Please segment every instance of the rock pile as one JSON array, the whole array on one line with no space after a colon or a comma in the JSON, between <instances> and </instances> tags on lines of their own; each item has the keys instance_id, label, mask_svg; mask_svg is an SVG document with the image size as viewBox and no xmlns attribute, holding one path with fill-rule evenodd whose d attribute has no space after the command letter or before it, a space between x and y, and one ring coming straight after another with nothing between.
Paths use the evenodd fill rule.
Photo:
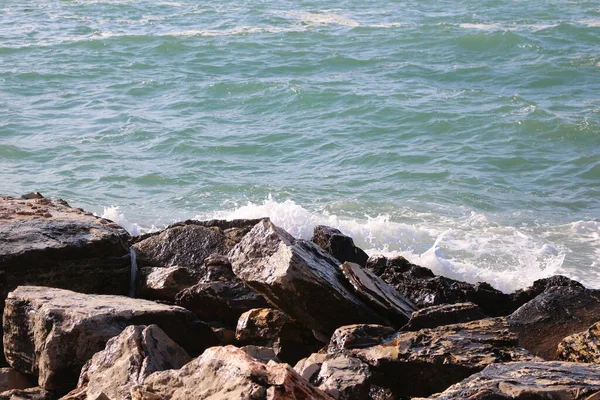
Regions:
<instances>
[{"instance_id":1,"label":"rock pile","mask_svg":"<svg viewBox=\"0 0 600 400\"><path fill-rule=\"evenodd\" d=\"M0 399L126 399L137 400L184 399L329 399L386 400L416 398L489 400L504 399L600 399L600 293L560 275L535 282L533 286L507 295L482 282L474 285L434 275L431 271L400 258L369 257L340 231L326 226L317 226L312 241L295 238L268 220L190 221L174 224L162 231L133 238L112 222L34 193L20 198L0 197L0 287L4 359L0 360ZM138 268L132 267L130 252L134 252ZM124 296L135 292L138 298Z\"/></svg>"}]
</instances>

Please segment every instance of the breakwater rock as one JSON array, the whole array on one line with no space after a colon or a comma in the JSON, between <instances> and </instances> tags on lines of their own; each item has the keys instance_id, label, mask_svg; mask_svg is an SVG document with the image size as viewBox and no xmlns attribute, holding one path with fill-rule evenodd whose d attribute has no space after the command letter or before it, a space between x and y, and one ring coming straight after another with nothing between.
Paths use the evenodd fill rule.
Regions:
<instances>
[{"instance_id":1,"label":"breakwater rock","mask_svg":"<svg viewBox=\"0 0 600 400\"><path fill-rule=\"evenodd\" d=\"M3 351L7 366L0 370L0 399L226 399L317 399L402 400L410 398L453 399L594 399L600 396L599 344L600 294L561 275L537 281L532 286L508 295L483 282L474 285L441 277L400 257L366 256L353 240L334 228L318 226L312 242L295 238L267 219L228 221L185 221L151 234L133 238L113 223L35 193L22 198L0 197L0 291L3 315ZM138 268L131 268L130 251L137 256Z\"/></svg>"}]
</instances>

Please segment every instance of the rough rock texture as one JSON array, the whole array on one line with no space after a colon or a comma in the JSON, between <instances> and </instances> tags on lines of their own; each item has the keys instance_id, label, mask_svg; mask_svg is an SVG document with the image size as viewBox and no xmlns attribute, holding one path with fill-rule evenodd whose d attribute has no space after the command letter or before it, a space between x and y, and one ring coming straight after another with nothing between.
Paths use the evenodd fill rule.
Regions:
<instances>
[{"instance_id":1,"label":"rough rock texture","mask_svg":"<svg viewBox=\"0 0 600 400\"><path fill-rule=\"evenodd\" d=\"M518 309L508 317L512 332L518 333L520 346L547 360L556 359L557 346L564 338L575 333L581 332L600 320L600 292L586 289L581 287L564 286L562 287L552 287Z\"/></svg>"},{"instance_id":2,"label":"rough rock texture","mask_svg":"<svg viewBox=\"0 0 600 400\"><path fill-rule=\"evenodd\" d=\"M129 325L144 324L157 324L174 340L181 345L192 355L215 343L215 339L209 327L197 321L191 312L179 307L158 304L150 301L110 295L86 295L65 290L31 286L21 286L9 294L3 319L4 333L4 351L9 364L17 370L39 376L39 385L44 389L63 393L75 387L82 366L97 352L103 349L108 339L118 335Z\"/></svg>"},{"instance_id":3,"label":"rough rock texture","mask_svg":"<svg viewBox=\"0 0 600 400\"><path fill-rule=\"evenodd\" d=\"M356 324L341 327L335 330L329 343L327 351L333 353L341 351L345 349L362 348L379 344L389 339L398 332L392 327L370 324Z\"/></svg>"},{"instance_id":4,"label":"rough rock texture","mask_svg":"<svg viewBox=\"0 0 600 400\"><path fill-rule=\"evenodd\" d=\"M202 221L189 220L171 225L161 232L149 234L140 237L132 247L136 251L138 265L140 268L149 266L154 267L168 267L176 265L198 271L202 271L205 258L214 253L225 255L259 220L244 220L224 221L220 220Z\"/></svg>"},{"instance_id":5,"label":"rough rock texture","mask_svg":"<svg viewBox=\"0 0 600 400\"><path fill-rule=\"evenodd\" d=\"M485 282L481 282L475 285L436 275L429 269L412 264L402 257L388 258L380 255L369 258L366 267L372 271L386 282L391 285L401 294L410 300L419 308L442 304L451 304L467 302L471 302L478 305L485 314L491 316L497 316L508 315L517 308L510 296L495 289Z\"/></svg>"},{"instance_id":6,"label":"rough rock texture","mask_svg":"<svg viewBox=\"0 0 600 400\"><path fill-rule=\"evenodd\" d=\"M154 372L170 369L179 369L191 360L188 354L178 345L174 342L156 325L147 326L129 326L120 334L107 342L105 349L95 354L85 365L82 369L77 387L66 396L62 400L93 399L104 398L115 399L131 399L130 388L135 385L142 383L145 378Z\"/></svg>"},{"instance_id":7,"label":"rough rock texture","mask_svg":"<svg viewBox=\"0 0 600 400\"><path fill-rule=\"evenodd\" d=\"M138 288L138 297L148 299L157 300L172 301L179 292L197 283L199 279L199 275L188 268L177 266L163 268L159 267L145 267L140 270L140 274Z\"/></svg>"},{"instance_id":8,"label":"rough rock texture","mask_svg":"<svg viewBox=\"0 0 600 400\"><path fill-rule=\"evenodd\" d=\"M468 302L466 303L448 304L433 306L424 308L413 313L411 318L407 325L402 328L403 331L414 331L426 328L433 328L444 325L466 322L487 318L476 304Z\"/></svg>"},{"instance_id":9,"label":"rough rock texture","mask_svg":"<svg viewBox=\"0 0 600 400\"><path fill-rule=\"evenodd\" d=\"M305 326L327 337L339 326L355 323L375 323L392 325L386 315L382 315L358 296L349 286L338 266L338 261L326 253L314 243L302 240L297 240L282 229L277 227L267 220L263 220L254 227L230 253L234 273L253 289L261 293L280 309ZM397 310L396 318L407 322L411 311Z\"/></svg>"},{"instance_id":10,"label":"rough rock texture","mask_svg":"<svg viewBox=\"0 0 600 400\"><path fill-rule=\"evenodd\" d=\"M57 398L54 393L45 390L39 387L32 387L34 388L21 389L17 389L6 391L0 393L0 400L53 400Z\"/></svg>"},{"instance_id":11,"label":"rough rock texture","mask_svg":"<svg viewBox=\"0 0 600 400\"><path fill-rule=\"evenodd\" d=\"M372 375L368 365L357 358L351 357L345 354L323 354L315 353L309 357L300 361L294 368L301 376L318 388L329 394L336 399L345 400L354 400L369 399L370 385Z\"/></svg>"},{"instance_id":12,"label":"rough rock texture","mask_svg":"<svg viewBox=\"0 0 600 400\"><path fill-rule=\"evenodd\" d=\"M449 400L459 399L484 400L518 399L535 400L597 400L600 395L600 365L560 362L515 362L513 363L497 364L491 365L461 382L452 386L442 393L430 397L430 399Z\"/></svg>"},{"instance_id":13,"label":"rough rock texture","mask_svg":"<svg viewBox=\"0 0 600 400\"><path fill-rule=\"evenodd\" d=\"M250 356L264 363L272 360L278 363L282 362L276 355L273 349L274 348L262 346L248 345L240 347L241 351L242 350Z\"/></svg>"},{"instance_id":14,"label":"rough rock texture","mask_svg":"<svg viewBox=\"0 0 600 400\"><path fill-rule=\"evenodd\" d=\"M193 286L183 290L176 295L176 304L191 310L201 319L207 321L217 321L234 328L242 313L254 308L268 307L269 305L262 295L258 294L248 287L238 278L233 274L231 264L227 257L214 254L206 259L203 273L198 283Z\"/></svg>"},{"instance_id":15,"label":"rough rock texture","mask_svg":"<svg viewBox=\"0 0 600 400\"><path fill-rule=\"evenodd\" d=\"M591 363L600 364L600 322L597 322L588 329L586 331L569 336L565 338L559 343L557 353L557 358L564 361Z\"/></svg>"},{"instance_id":16,"label":"rough rock texture","mask_svg":"<svg viewBox=\"0 0 600 400\"><path fill-rule=\"evenodd\" d=\"M11 368L0 368L0 392L15 389L23 389L30 388L36 386L34 382L35 380L31 377L22 373Z\"/></svg>"},{"instance_id":17,"label":"rough rock texture","mask_svg":"<svg viewBox=\"0 0 600 400\"><path fill-rule=\"evenodd\" d=\"M313 242L342 263L347 262L352 262L363 266L367 263L368 256L363 250L355 246L352 238L343 234L342 232L334 228L322 225L319 225L314 228L313 236L311 240Z\"/></svg>"},{"instance_id":18,"label":"rough rock texture","mask_svg":"<svg viewBox=\"0 0 600 400\"><path fill-rule=\"evenodd\" d=\"M510 295L513 300L513 303L517 306L515 309L531 300L551 287L562 286L566 287L579 288L583 289L585 287L580 283L561 275L557 275L550 277L537 280L528 288L518 290Z\"/></svg>"},{"instance_id":19,"label":"rough rock texture","mask_svg":"<svg viewBox=\"0 0 600 400\"><path fill-rule=\"evenodd\" d=\"M302 358L307 356L313 352L319 350L324 344L316 340L312 332L301 325L292 320L282 312L278 310L269 308L262 308L260 309L254 309L242 314L238 322L236 330L236 338L240 344L251 344L263 346L269 346L273 348L275 354L279 359L292 365L296 363Z\"/></svg>"},{"instance_id":20,"label":"rough rock texture","mask_svg":"<svg viewBox=\"0 0 600 400\"><path fill-rule=\"evenodd\" d=\"M517 346L517 337L509 331L505 318L493 318L452 325L447 325L432 329L425 329L415 332L401 333L384 343L362 349L349 349L346 353L358 358L370 365L374 376L373 383L385 388L389 388L397 396L426 396L440 391L493 363L516 361L526 361L537 360L531 354Z\"/></svg>"},{"instance_id":21,"label":"rough rock texture","mask_svg":"<svg viewBox=\"0 0 600 400\"><path fill-rule=\"evenodd\" d=\"M232 346L208 348L204 353L180 369L154 373L145 380L144 384L134 389L134 399L143 400L151 400L170 399L174 400L203 399L252 399L261 400L332 399L330 396L315 388L299 375L288 364L280 364L270 361L266 364L247 355L244 351Z\"/></svg>"}]
</instances>

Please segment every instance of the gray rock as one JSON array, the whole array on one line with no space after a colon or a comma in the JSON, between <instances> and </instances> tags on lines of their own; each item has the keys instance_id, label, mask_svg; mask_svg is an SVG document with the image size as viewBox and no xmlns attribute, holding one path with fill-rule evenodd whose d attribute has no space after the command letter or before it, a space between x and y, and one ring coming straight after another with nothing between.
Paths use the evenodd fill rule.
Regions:
<instances>
[{"instance_id":1,"label":"gray rock","mask_svg":"<svg viewBox=\"0 0 600 400\"><path fill-rule=\"evenodd\" d=\"M329 336L337 327L354 323L375 323L387 325L392 324L387 315L382 315L379 310L369 305L350 288L338 265L338 261L326 253L312 242L297 240L282 229L277 227L267 220L263 220L252 229L230 253L234 273L253 289L262 294L272 303L298 322L319 333ZM410 313L403 314L405 310L397 310L396 318L407 323Z\"/></svg>"},{"instance_id":2,"label":"gray rock","mask_svg":"<svg viewBox=\"0 0 600 400\"><path fill-rule=\"evenodd\" d=\"M597 400L600 395L600 365L560 362L513 362L515 363L496 364L490 365L482 371L471 376L463 381L452 386L443 392L430 397L430 399L447 400L461 399L484 400L520 399L535 400L547 400L551 399L570 400Z\"/></svg>"},{"instance_id":3,"label":"gray rock","mask_svg":"<svg viewBox=\"0 0 600 400\"><path fill-rule=\"evenodd\" d=\"M313 242L342 263L346 262L350 262L365 266L368 256L363 250L355 246L352 238L344 234L337 229L323 225L319 225L314 228L313 236L311 240Z\"/></svg>"},{"instance_id":4,"label":"gray rock","mask_svg":"<svg viewBox=\"0 0 600 400\"><path fill-rule=\"evenodd\" d=\"M30 286L21 286L9 294L3 319L4 333L4 351L9 364L19 371L38 376L38 385L44 389L64 394L75 386L82 366L97 352L102 350L109 339L120 334L128 325L157 324L174 340L187 350L190 354L196 354L216 342L212 332L208 326L197 322L192 313L180 307L158 304L150 301L119 296L105 295L87 295L60 289Z\"/></svg>"},{"instance_id":5,"label":"gray rock","mask_svg":"<svg viewBox=\"0 0 600 400\"><path fill-rule=\"evenodd\" d=\"M434 328L439 326L467 322L482 319L486 317L478 306L472 303L468 302L466 303L450 304L446 304L427 307L414 312L411 317L410 321L401 329L404 331L414 331L426 328Z\"/></svg>"},{"instance_id":6,"label":"gray rock","mask_svg":"<svg viewBox=\"0 0 600 400\"><path fill-rule=\"evenodd\" d=\"M585 331L566 337L559 343L557 353L557 358L564 361L590 363L600 364L600 322L597 322Z\"/></svg>"}]
</instances>

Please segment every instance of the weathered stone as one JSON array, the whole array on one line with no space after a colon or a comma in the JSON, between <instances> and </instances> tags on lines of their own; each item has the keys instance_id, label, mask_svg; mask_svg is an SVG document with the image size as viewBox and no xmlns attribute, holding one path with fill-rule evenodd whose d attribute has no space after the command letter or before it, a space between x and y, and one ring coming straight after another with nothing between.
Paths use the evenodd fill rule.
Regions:
<instances>
[{"instance_id":1,"label":"weathered stone","mask_svg":"<svg viewBox=\"0 0 600 400\"><path fill-rule=\"evenodd\" d=\"M272 360L278 363L282 362L276 355L272 347L259 346L251 345L247 345L239 348L250 356L264 363L266 363Z\"/></svg>"},{"instance_id":2,"label":"weathered stone","mask_svg":"<svg viewBox=\"0 0 600 400\"><path fill-rule=\"evenodd\" d=\"M21 286L9 294L3 319L4 333L4 351L9 364L17 370L38 376L38 383L43 389L64 393L75 386L81 367L97 352L103 349L109 339L121 333L128 325L147 324L157 324L174 340L182 346L192 355L200 353L203 349L214 344L215 339L209 327L197 321L192 313L180 307L157 304L150 301L119 296L105 295L87 295L60 289L30 286Z\"/></svg>"},{"instance_id":3,"label":"weathered stone","mask_svg":"<svg viewBox=\"0 0 600 400\"><path fill-rule=\"evenodd\" d=\"M178 345L174 342L156 325L147 326L129 326L117 336L110 339L107 343L105 349L97 353L86 363L82 369L77 387L61 400L78 400L106 398L111 399L131 399L130 390L134 385L141 384L145 378L154 372L170 369L179 369L191 360L190 356Z\"/></svg>"},{"instance_id":4,"label":"weathered stone","mask_svg":"<svg viewBox=\"0 0 600 400\"><path fill-rule=\"evenodd\" d=\"M242 314L238 322L236 333L236 338L240 344L251 344L272 347L277 357L283 361L292 365L302 358L321 348L323 344L315 339L311 331L292 320L282 312L275 309L264 308L260 309L254 309Z\"/></svg>"},{"instance_id":5,"label":"weathered stone","mask_svg":"<svg viewBox=\"0 0 600 400\"><path fill-rule=\"evenodd\" d=\"M404 331L414 331L426 328L434 328L439 326L467 322L487 318L476 304L468 302L466 303L450 304L446 304L427 307L414 312L408 324L401 329Z\"/></svg>"},{"instance_id":6,"label":"weathered stone","mask_svg":"<svg viewBox=\"0 0 600 400\"><path fill-rule=\"evenodd\" d=\"M371 366L374 384L389 389L397 396L425 396L441 391L493 363L538 360L525 350L517 347L517 337L509 331L505 318L493 318L458 324L441 326L433 329L425 329L415 332L400 333L387 342L366 348L346 350L344 353L357 357Z\"/></svg>"},{"instance_id":7,"label":"weathered stone","mask_svg":"<svg viewBox=\"0 0 600 400\"><path fill-rule=\"evenodd\" d=\"M262 295L258 294L248 287L238 278L233 274L231 264L227 257L213 254L206 259L203 273L201 278L197 284L181 291L176 297L176 304L191 310L201 319L207 321L217 321L234 328L242 313L254 308L268 307L269 305Z\"/></svg>"},{"instance_id":8,"label":"weathered stone","mask_svg":"<svg viewBox=\"0 0 600 400\"><path fill-rule=\"evenodd\" d=\"M144 380L144 384L134 389L133 398L137 400L150 400L169 399L176 400L199 399L267 399L273 400L332 399L330 396L315 388L294 371L289 365L276 363L272 361L265 363L253 358L238 348L231 346L208 348L204 353L180 369L154 373Z\"/></svg>"},{"instance_id":9,"label":"weathered stone","mask_svg":"<svg viewBox=\"0 0 600 400\"><path fill-rule=\"evenodd\" d=\"M300 361L294 368L299 374L313 385L337 399L344 400L365 400L369 398L370 385L372 375L368 365L357 358L349 356L345 354L323 354L315 353L309 357Z\"/></svg>"},{"instance_id":10,"label":"weathered stone","mask_svg":"<svg viewBox=\"0 0 600 400\"><path fill-rule=\"evenodd\" d=\"M5 299L10 291L21 285L42 285L68 289L89 293L127 294L130 281L130 259L128 245L129 235L126 231L110 221L71 207L65 201L45 199L39 193L17 198L0 196L0 315L3 311Z\"/></svg>"},{"instance_id":11,"label":"weathered stone","mask_svg":"<svg viewBox=\"0 0 600 400\"><path fill-rule=\"evenodd\" d=\"M341 327L335 330L328 346L328 353L334 353L346 349L370 347L381 343L389 339L397 333L396 329L386 326L367 324L355 324Z\"/></svg>"},{"instance_id":12,"label":"weathered stone","mask_svg":"<svg viewBox=\"0 0 600 400\"><path fill-rule=\"evenodd\" d=\"M321 334L328 336L339 326L355 323L376 323L388 325L392 324L387 315L381 315L378 310L365 303L349 286L338 266L338 261L326 253L314 243L294 238L282 229L277 227L267 220L263 220L254 227L230 253L234 273L253 289L262 294L280 309L303 325ZM397 319L407 322L410 312L405 314L398 309Z\"/></svg>"},{"instance_id":13,"label":"weathered stone","mask_svg":"<svg viewBox=\"0 0 600 400\"><path fill-rule=\"evenodd\" d=\"M447 400L461 399L484 400L520 399L535 400L548 400L552 399L569 400L597 400L600 393L600 365L560 362L514 362L502 364L494 364L487 367L482 371L471 376L463 381L452 386L443 392L430 397L430 399Z\"/></svg>"},{"instance_id":14,"label":"weathered stone","mask_svg":"<svg viewBox=\"0 0 600 400\"><path fill-rule=\"evenodd\" d=\"M508 317L512 332L518 333L520 346L547 360L556 360L556 352L558 344L569 335L583 331L596 322L600 320L600 292L586 289L581 287L564 286L562 287L552 287L518 309Z\"/></svg>"},{"instance_id":15,"label":"weathered stone","mask_svg":"<svg viewBox=\"0 0 600 400\"><path fill-rule=\"evenodd\" d=\"M36 386L34 382L35 380L31 377L11 368L0 368L0 392L16 389L23 389L30 388Z\"/></svg>"},{"instance_id":16,"label":"weathered stone","mask_svg":"<svg viewBox=\"0 0 600 400\"><path fill-rule=\"evenodd\" d=\"M561 275L556 275L551 277L537 280L528 288L518 290L510 295L514 304L516 305L515 309L526 303L545 291L552 287L560 286L578 288L584 289L584 286L580 283Z\"/></svg>"},{"instance_id":17,"label":"weathered stone","mask_svg":"<svg viewBox=\"0 0 600 400\"><path fill-rule=\"evenodd\" d=\"M368 256L363 250L355 246L352 238L343 234L342 232L334 228L322 225L319 225L314 228L313 236L311 240L313 242L342 263L346 262L350 262L365 266Z\"/></svg>"},{"instance_id":18,"label":"weathered stone","mask_svg":"<svg viewBox=\"0 0 600 400\"><path fill-rule=\"evenodd\" d=\"M162 231L145 235L136 240L136 243L132 246L136 253L139 267L168 267L176 265L198 271L202 271L205 258L214 253L224 255L260 220L246 220L224 221L220 220L202 221L189 220L173 224Z\"/></svg>"},{"instance_id":19,"label":"weathered stone","mask_svg":"<svg viewBox=\"0 0 600 400\"><path fill-rule=\"evenodd\" d=\"M145 267L140 270L140 276L138 288L138 297L147 299L158 300L173 301L178 293L187 288L197 283L199 279L199 274L187 268L175 266L163 268L159 267Z\"/></svg>"},{"instance_id":20,"label":"weathered stone","mask_svg":"<svg viewBox=\"0 0 600 400\"><path fill-rule=\"evenodd\" d=\"M31 387L33 388L20 389L16 389L5 391L0 393L0 400L55 400L56 398L55 394L51 392L47 391L42 388L38 387Z\"/></svg>"},{"instance_id":21,"label":"weathered stone","mask_svg":"<svg viewBox=\"0 0 600 400\"><path fill-rule=\"evenodd\" d=\"M422 308L435 305L471 302L478 305L485 315L496 316L508 315L517 308L510 296L495 289L485 282L481 282L474 285L444 277L435 275L429 269L412 264L402 257L388 258L381 256L369 257L366 267L393 287L401 294L413 302L417 307Z\"/></svg>"},{"instance_id":22,"label":"weathered stone","mask_svg":"<svg viewBox=\"0 0 600 400\"><path fill-rule=\"evenodd\" d=\"M592 363L600 364L600 322L597 322L585 331L566 337L558 344L557 357L559 360L575 362Z\"/></svg>"}]
</instances>

